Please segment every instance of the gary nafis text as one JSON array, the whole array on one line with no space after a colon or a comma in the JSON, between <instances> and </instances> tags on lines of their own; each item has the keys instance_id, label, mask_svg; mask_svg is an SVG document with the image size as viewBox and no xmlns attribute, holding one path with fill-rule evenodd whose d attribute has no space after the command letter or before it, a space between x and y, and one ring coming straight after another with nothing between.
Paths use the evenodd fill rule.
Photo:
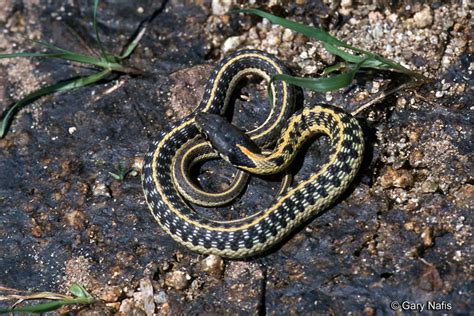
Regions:
<instances>
[{"instance_id":1,"label":"gary nafis text","mask_svg":"<svg viewBox=\"0 0 474 316\"><path fill-rule=\"evenodd\" d=\"M393 301L389 304L392 310L413 311L417 311L421 312L427 310L436 311L451 310L452 308L451 303L443 301L440 302L436 301L428 301L424 303L418 303L407 301L403 301L401 302L397 301Z\"/></svg>"}]
</instances>

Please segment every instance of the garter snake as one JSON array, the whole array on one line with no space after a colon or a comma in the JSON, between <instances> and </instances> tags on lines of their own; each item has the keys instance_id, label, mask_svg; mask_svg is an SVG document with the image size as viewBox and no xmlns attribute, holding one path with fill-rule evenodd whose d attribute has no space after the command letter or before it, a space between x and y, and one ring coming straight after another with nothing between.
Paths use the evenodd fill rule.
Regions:
<instances>
[{"instance_id":1,"label":"garter snake","mask_svg":"<svg viewBox=\"0 0 474 316\"><path fill-rule=\"evenodd\" d=\"M249 173L242 170L238 169L229 185L225 189L218 192L210 192L198 186L194 180L190 176L192 167L200 163L209 160L216 159L220 157L213 149L201 136L197 137L187 142L178 150L172 163L172 170L173 182L182 197L187 201L205 207L214 207L226 205L236 199L244 190L249 178ZM285 169L277 195L279 195L287 189L291 183L292 175L289 169ZM271 151L263 151L264 154L269 154Z\"/></svg>"},{"instance_id":2,"label":"garter snake","mask_svg":"<svg viewBox=\"0 0 474 316\"><path fill-rule=\"evenodd\" d=\"M284 71L282 65L275 57L256 50L243 50L229 55L218 64L207 84L203 99L192 114L162 132L146 154L142 171L142 183L146 201L154 217L163 229L176 241L194 251L207 254L216 254L224 257L237 258L252 256L270 248L298 226L331 204L347 187L355 175L361 164L364 145L362 131L356 119L338 108L327 105L316 105L304 108L290 118L283 129L275 126L275 133L280 133L280 138L270 155L265 156L254 152L245 144L239 144L225 153L225 158L231 161L238 156L246 162L241 167L251 170L263 165L265 174L271 169L278 169L288 165L294 155L305 140L315 134L324 134L329 136L331 147L327 163L317 167L309 177L291 187L275 199L269 208L258 210L248 217L229 221L216 221L195 212L179 194L173 182L172 171L172 164L177 152L185 143L199 135L204 126L200 125L210 117L205 114L221 114L227 91L233 78L240 73L254 69L273 75ZM288 85L279 81L273 83L274 97L286 102L290 96ZM216 134L214 124L206 133L212 139ZM271 127L276 122L268 122Z\"/></svg>"}]
</instances>

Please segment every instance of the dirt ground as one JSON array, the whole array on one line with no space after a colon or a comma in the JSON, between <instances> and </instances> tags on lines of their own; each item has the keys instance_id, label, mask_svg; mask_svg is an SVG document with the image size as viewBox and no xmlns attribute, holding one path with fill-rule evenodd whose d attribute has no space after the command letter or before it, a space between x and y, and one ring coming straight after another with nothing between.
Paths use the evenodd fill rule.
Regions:
<instances>
[{"instance_id":1,"label":"dirt ground","mask_svg":"<svg viewBox=\"0 0 474 316\"><path fill-rule=\"evenodd\" d=\"M118 76L92 86L44 97L22 109L16 116L8 135L0 141L0 295L45 291L66 293L72 283L81 284L101 302L88 307L73 309L81 313L142 315L203 313L228 314L299 314L303 313L384 315L397 313L397 302L405 312L427 310L464 315L473 310L472 293L473 258L472 209L474 204L473 157L473 111L472 7L467 2L383 5L378 2L342 0L332 5L317 1L250 1L250 5L295 21L322 27L341 40L391 59L432 79L421 87L395 93L357 116L364 128L367 146L363 165L353 184L337 203L317 217L268 254L250 260L224 260L218 257L198 255L178 245L158 226L145 204L139 176L145 151L164 127L190 113L197 104L210 71L220 58L240 48L258 48L276 55L297 75L318 77L323 69L337 61L319 43L251 15L225 14L229 9L243 7L244 0L172 1L159 12L127 64L146 72L140 76ZM3 0L0 10L0 52L38 51L32 40L41 40L88 55L96 47L92 22L92 1ZM93 69L55 59L0 59L0 111L39 87L73 77L93 73ZM159 1L101 1L98 18L103 43L110 52L118 54L144 20L160 7ZM386 89L394 78L388 73L360 72L350 87L330 93L301 92L300 103L325 102L352 111ZM278 179L252 178L246 193L230 207L202 211L221 219L238 217L255 208L269 206L278 186ZM233 108L237 125L247 129L265 119L267 103L264 86L252 83L242 88ZM325 138L314 141L297 159L295 182L305 178L316 164L323 163L328 143ZM215 189L231 178L233 171L221 162L204 164L200 178L204 186ZM122 165L130 171L122 182L111 175Z\"/></svg>"}]
</instances>

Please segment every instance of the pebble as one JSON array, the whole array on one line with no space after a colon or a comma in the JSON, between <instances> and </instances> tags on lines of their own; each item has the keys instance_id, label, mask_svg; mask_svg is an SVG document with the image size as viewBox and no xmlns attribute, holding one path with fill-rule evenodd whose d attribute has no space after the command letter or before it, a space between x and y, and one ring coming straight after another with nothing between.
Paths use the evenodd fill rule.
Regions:
<instances>
[{"instance_id":1,"label":"pebble","mask_svg":"<svg viewBox=\"0 0 474 316\"><path fill-rule=\"evenodd\" d=\"M419 28L423 28L427 27L431 25L433 21L432 13L429 7L425 7L422 11L418 12L413 16L414 20L415 26Z\"/></svg>"},{"instance_id":2,"label":"pebble","mask_svg":"<svg viewBox=\"0 0 474 316\"><path fill-rule=\"evenodd\" d=\"M456 250L454 256L453 255L453 260L458 261L458 262L462 260L462 252L460 250Z\"/></svg>"},{"instance_id":3,"label":"pebble","mask_svg":"<svg viewBox=\"0 0 474 316\"><path fill-rule=\"evenodd\" d=\"M422 233L421 236L422 242L425 247L428 247L432 245L433 243L433 231L431 227L427 227Z\"/></svg>"},{"instance_id":4,"label":"pebble","mask_svg":"<svg viewBox=\"0 0 474 316\"><path fill-rule=\"evenodd\" d=\"M413 222L408 222L404 223L404 227L406 229L404 230L411 231L413 230L415 225L414 224Z\"/></svg>"},{"instance_id":5,"label":"pebble","mask_svg":"<svg viewBox=\"0 0 474 316\"><path fill-rule=\"evenodd\" d=\"M142 309L143 309L147 316L153 316L155 309L154 297L153 292L153 287L149 278L145 278L140 280L140 291L134 293L133 296L137 306Z\"/></svg>"},{"instance_id":6,"label":"pebble","mask_svg":"<svg viewBox=\"0 0 474 316\"><path fill-rule=\"evenodd\" d=\"M424 165L423 161L424 155L423 151L419 150L420 149L415 149L409 156L409 162L411 166L416 168L421 167Z\"/></svg>"},{"instance_id":7,"label":"pebble","mask_svg":"<svg viewBox=\"0 0 474 316\"><path fill-rule=\"evenodd\" d=\"M293 31L292 31L289 29L284 29L282 37L282 41L285 42L289 42L293 40L294 38L294 36Z\"/></svg>"},{"instance_id":8,"label":"pebble","mask_svg":"<svg viewBox=\"0 0 474 316\"><path fill-rule=\"evenodd\" d=\"M85 214L82 210L72 210L67 213L64 217L67 223L72 227L78 230L80 230L84 229L87 218Z\"/></svg>"},{"instance_id":9,"label":"pebble","mask_svg":"<svg viewBox=\"0 0 474 316\"><path fill-rule=\"evenodd\" d=\"M33 217L31 220L31 234L33 237L40 238L42 236L43 232L41 226L37 224L36 220Z\"/></svg>"},{"instance_id":10,"label":"pebble","mask_svg":"<svg viewBox=\"0 0 474 316\"><path fill-rule=\"evenodd\" d=\"M100 196L111 197L111 193L109 187L107 187L107 185L101 182L96 182L93 188L93 195L96 196Z\"/></svg>"},{"instance_id":11,"label":"pebble","mask_svg":"<svg viewBox=\"0 0 474 316\"><path fill-rule=\"evenodd\" d=\"M132 315L133 305L133 300L129 298L130 299L124 299L121 303L119 310L120 315Z\"/></svg>"},{"instance_id":12,"label":"pebble","mask_svg":"<svg viewBox=\"0 0 474 316\"><path fill-rule=\"evenodd\" d=\"M167 273L166 272L165 279L165 284L168 286L173 288L177 290L182 290L187 288L188 287L191 280L191 276L185 272L181 271L175 271Z\"/></svg>"},{"instance_id":13,"label":"pebble","mask_svg":"<svg viewBox=\"0 0 474 316\"><path fill-rule=\"evenodd\" d=\"M407 188L412 186L414 181L413 176L409 172L409 171L405 169L401 169L395 170L390 166L381 177L381 185L385 188L395 187L400 188Z\"/></svg>"},{"instance_id":14,"label":"pebble","mask_svg":"<svg viewBox=\"0 0 474 316\"><path fill-rule=\"evenodd\" d=\"M232 0L212 0L211 9L212 7L212 14L215 15L222 15L226 14L229 10L232 3Z\"/></svg>"},{"instance_id":15,"label":"pebble","mask_svg":"<svg viewBox=\"0 0 474 316\"><path fill-rule=\"evenodd\" d=\"M421 191L424 193L433 193L437 191L439 187L439 186L438 182L433 179L429 178L421 184Z\"/></svg>"},{"instance_id":16,"label":"pebble","mask_svg":"<svg viewBox=\"0 0 474 316\"><path fill-rule=\"evenodd\" d=\"M103 290L99 297L102 301L109 302L117 302L122 294L122 289L118 286L106 286Z\"/></svg>"},{"instance_id":17,"label":"pebble","mask_svg":"<svg viewBox=\"0 0 474 316\"><path fill-rule=\"evenodd\" d=\"M225 54L236 49L242 42L242 38L241 40L240 36L233 36L228 38L224 41L224 42L221 47L223 54Z\"/></svg>"},{"instance_id":18,"label":"pebble","mask_svg":"<svg viewBox=\"0 0 474 316\"><path fill-rule=\"evenodd\" d=\"M154 300L156 304L164 304L168 302L168 298L167 294L163 291L159 291L158 293L154 295Z\"/></svg>"},{"instance_id":19,"label":"pebble","mask_svg":"<svg viewBox=\"0 0 474 316\"><path fill-rule=\"evenodd\" d=\"M352 7L353 1L351 0L342 0L340 4L342 7L346 9Z\"/></svg>"},{"instance_id":20,"label":"pebble","mask_svg":"<svg viewBox=\"0 0 474 316\"><path fill-rule=\"evenodd\" d=\"M218 275L222 274L224 270L224 262L222 258L216 255L210 255L201 261L201 265L202 271L207 272L211 274Z\"/></svg>"}]
</instances>

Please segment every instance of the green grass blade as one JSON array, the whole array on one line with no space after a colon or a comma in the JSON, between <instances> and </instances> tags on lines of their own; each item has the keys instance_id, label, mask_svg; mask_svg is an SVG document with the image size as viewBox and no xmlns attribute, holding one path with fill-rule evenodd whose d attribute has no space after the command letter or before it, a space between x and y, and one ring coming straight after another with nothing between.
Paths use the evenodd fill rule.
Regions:
<instances>
[{"instance_id":1,"label":"green grass blade","mask_svg":"<svg viewBox=\"0 0 474 316\"><path fill-rule=\"evenodd\" d=\"M16 308L0 308L0 313L42 313L56 310L56 309L60 308L65 305L68 305L67 301L52 301L50 302L42 303L29 306L20 307Z\"/></svg>"},{"instance_id":2,"label":"green grass blade","mask_svg":"<svg viewBox=\"0 0 474 316\"><path fill-rule=\"evenodd\" d=\"M68 53L61 53L55 57L63 59L77 62L87 64L93 65L97 66L102 67L103 62L100 59L93 57L85 55L78 54L72 53L74 54Z\"/></svg>"},{"instance_id":3,"label":"green grass blade","mask_svg":"<svg viewBox=\"0 0 474 316\"><path fill-rule=\"evenodd\" d=\"M8 58L27 57L44 57L55 58L59 55L61 55L61 53L36 53L22 52L20 53L0 53L0 58Z\"/></svg>"},{"instance_id":4,"label":"green grass blade","mask_svg":"<svg viewBox=\"0 0 474 316\"><path fill-rule=\"evenodd\" d=\"M97 66L105 68L104 65L108 65L108 64L94 57L73 53L38 53L23 52L19 53L0 54L0 58L5 58L28 57L35 57L54 58L58 58L88 64Z\"/></svg>"},{"instance_id":5,"label":"green grass blade","mask_svg":"<svg viewBox=\"0 0 474 316\"><path fill-rule=\"evenodd\" d=\"M23 53L0 54L0 58L32 57L56 58L87 64L110 70L122 72L131 72L128 67L124 67L118 63L106 60L100 59L90 56L73 53L37 53L21 52Z\"/></svg>"},{"instance_id":6,"label":"green grass blade","mask_svg":"<svg viewBox=\"0 0 474 316\"><path fill-rule=\"evenodd\" d=\"M325 68L322 73L321 75L322 77L326 76L331 73L334 72L338 71L347 67L347 64L345 63L339 63Z\"/></svg>"},{"instance_id":7,"label":"green grass blade","mask_svg":"<svg viewBox=\"0 0 474 316\"><path fill-rule=\"evenodd\" d=\"M82 298L67 300L57 300L28 306L7 308L0 308L0 313L43 313L56 310L57 309L67 305L84 304L86 305L94 302L94 299L91 297L87 298Z\"/></svg>"},{"instance_id":8,"label":"green grass blade","mask_svg":"<svg viewBox=\"0 0 474 316\"><path fill-rule=\"evenodd\" d=\"M354 55L350 53L348 53L328 43L324 43L324 46L326 50L332 54L333 54L340 57L346 61L346 62L357 63L364 59L366 57Z\"/></svg>"},{"instance_id":9,"label":"green grass blade","mask_svg":"<svg viewBox=\"0 0 474 316\"><path fill-rule=\"evenodd\" d=\"M355 70L352 70L347 72L335 75L328 78L308 78L296 77L284 74L279 74L272 77L272 81L281 80L294 85L304 88L319 92L325 92L339 89L348 86L351 82L355 74Z\"/></svg>"},{"instance_id":10,"label":"green grass blade","mask_svg":"<svg viewBox=\"0 0 474 316\"><path fill-rule=\"evenodd\" d=\"M99 48L101 53L101 57L106 60L109 61L109 57L104 48L101 41L97 24L97 9L99 4L99 0L94 0L93 17L93 27L95 31L97 44Z\"/></svg>"},{"instance_id":11,"label":"green grass blade","mask_svg":"<svg viewBox=\"0 0 474 316\"><path fill-rule=\"evenodd\" d=\"M380 59L375 56L358 56L344 51L330 44L325 43L324 46L327 51L336 56L340 57L347 62L357 64L363 60L367 60L362 67L367 68L386 69L391 68L389 64L381 61Z\"/></svg>"},{"instance_id":12,"label":"green grass blade","mask_svg":"<svg viewBox=\"0 0 474 316\"><path fill-rule=\"evenodd\" d=\"M85 86L99 81L105 77L110 74L110 70L105 70L89 76L71 80L55 84L42 88L31 93L27 95L22 99L16 102L3 113L0 123L0 138L3 138L6 134L10 125L12 119L15 113L20 109L27 104L40 97L56 92L65 91Z\"/></svg>"},{"instance_id":13,"label":"green grass blade","mask_svg":"<svg viewBox=\"0 0 474 316\"><path fill-rule=\"evenodd\" d=\"M76 54L75 53L75 52L70 51L57 46L53 44L38 40L36 40L32 41L36 44L40 45L44 47L64 53Z\"/></svg>"},{"instance_id":14,"label":"green grass blade","mask_svg":"<svg viewBox=\"0 0 474 316\"><path fill-rule=\"evenodd\" d=\"M349 71L326 78L306 78L296 77L284 74L280 74L273 76L270 81L267 89L270 101L272 100L273 96L271 92L270 85L273 81L281 80L293 85L319 92L326 92L336 90L350 85L355 75L360 68L367 60L366 59L359 62L354 68Z\"/></svg>"},{"instance_id":15,"label":"green grass blade","mask_svg":"<svg viewBox=\"0 0 474 316\"><path fill-rule=\"evenodd\" d=\"M87 291L85 288L78 284L74 283L69 289L70 292L77 298L91 298L91 296Z\"/></svg>"},{"instance_id":16,"label":"green grass blade","mask_svg":"<svg viewBox=\"0 0 474 316\"><path fill-rule=\"evenodd\" d=\"M124 52L120 57L120 59L124 59L129 57L138 45L139 42L145 33L147 28L147 25L146 25L139 31L137 35L127 47Z\"/></svg>"}]
</instances>

